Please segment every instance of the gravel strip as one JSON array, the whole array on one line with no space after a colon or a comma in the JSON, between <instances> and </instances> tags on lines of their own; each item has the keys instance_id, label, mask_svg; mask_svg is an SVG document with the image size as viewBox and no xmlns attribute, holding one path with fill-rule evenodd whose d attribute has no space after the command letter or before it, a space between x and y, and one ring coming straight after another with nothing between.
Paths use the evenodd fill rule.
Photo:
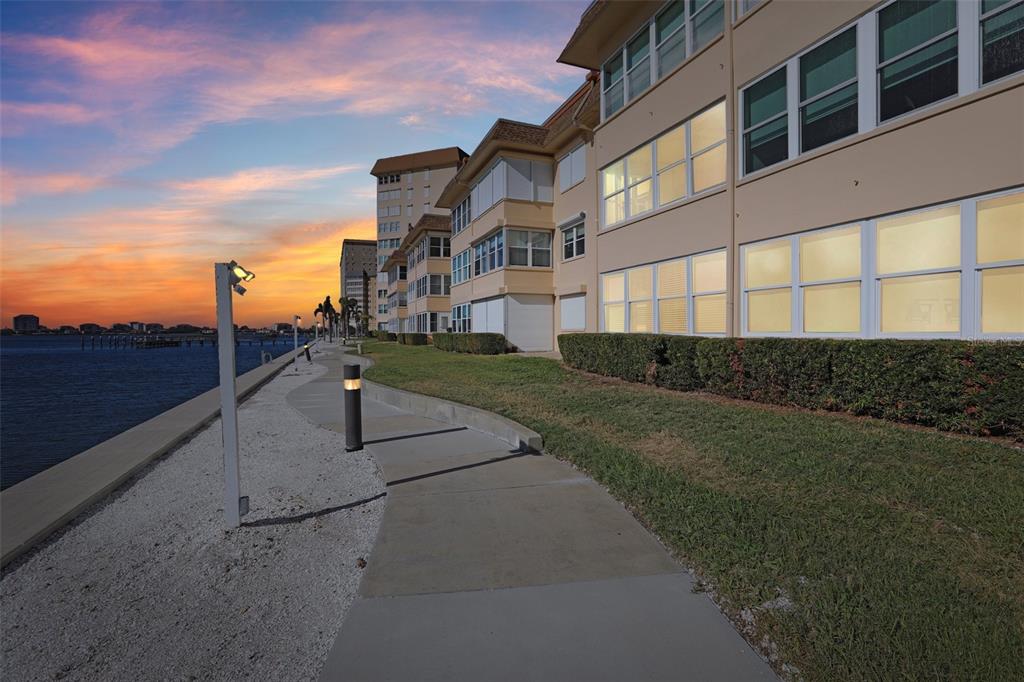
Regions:
<instances>
[{"instance_id":1,"label":"gravel strip","mask_svg":"<svg viewBox=\"0 0 1024 682\"><path fill-rule=\"evenodd\" d=\"M289 367L241 406L239 412L243 494L251 496L251 512L242 520L249 525L230 532L223 529L221 425L219 419L151 468L145 475L45 546L9 567L0 583L3 643L0 676L5 680L238 679L315 680L354 597L386 504L382 498L347 509L334 508L384 493L384 484L374 461L365 451L345 453L343 435L314 426L285 402L288 392L325 372L324 366L301 363L299 376Z\"/></svg>"}]
</instances>

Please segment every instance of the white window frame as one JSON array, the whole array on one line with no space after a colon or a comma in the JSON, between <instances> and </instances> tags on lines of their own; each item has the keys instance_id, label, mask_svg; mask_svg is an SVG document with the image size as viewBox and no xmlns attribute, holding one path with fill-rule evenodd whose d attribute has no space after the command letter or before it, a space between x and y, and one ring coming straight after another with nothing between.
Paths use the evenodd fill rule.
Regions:
<instances>
[{"instance_id":1,"label":"white window frame","mask_svg":"<svg viewBox=\"0 0 1024 682\"><path fill-rule=\"evenodd\" d=\"M1024 72L1020 71L981 85L981 27L980 0L956 1L957 27L883 63L878 63L878 13L890 5L901 0L887 0L857 19L842 26L784 61L773 66L737 88L736 130L740 131L735 156L740 177L756 176L804 154L817 153L832 146L847 143L852 137L894 124L902 119L994 85ZM800 152L799 99L799 58L852 27L856 27L858 126L856 133L825 144L806 152ZM957 35L958 85L956 94L881 121L880 116L880 68L955 33ZM786 69L788 154L786 159L749 173L745 171L745 134L750 131L742 126L746 90L764 78L775 73L780 67ZM987 18L1006 10L1016 4L1009 4L985 14Z\"/></svg>"},{"instance_id":2,"label":"white window frame","mask_svg":"<svg viewBox=\"0 0 1024 682\"><path fill-rule=\"evenodd\" d=\"M583 182L586 177L586 143L581 143L557 160L557 170L559 178L559 191L563 193L568 191ZM574 161L580 153L583 157L583 171L578 178L573 172ZM564 161L567 165L569 185L562 184L565 179L562 166Z\"/></svg>"},{"instance_id":3,"label":"white window frame","mask_svg":"<svg viewBox=\"0 0 1024 682\"><path fill-rule=\"evenodd\" d=\"M720 146L727 144L728 133L720 140L702 149L695 151L691 149L691 125L693 120L722 103L725 100L719 100L701 109L685 119L603 167L599 173L600 230L607 229L632 222L661 208L689 200L720 189L727 183L728 175L719 183L706 188L698 192L694 192L694 178L693 159L708 153ZM640 183L629 184L628 158L644 146L651 147L651 165L649 178L652 183L652 210L632 215L629 198L629 188ZM683 159L658 172L657 142L660 138L680 128L684 127L685 150ZM686 193L681 197L662 204L657 180L659 175L683 163L686 163ZM623 164L623 189L604 196L604 171L621 161ZM606 219L605 200L624 191L624 218L619 222L608 224Z\"/></svg>"},{"instance_id":4,"label":"white window frame","mask_svg":"<svg viewBox=\"0 0 1024 682\"><path fill-rule=\"evenodd\" d=\"M704 291L695 294L693 290L693 259L710 254L724 252L728 263L728 248L717 248L680 257L675 257L600 273L598 280L599 306L598 304L599 330L606 333L605 310L603 276L624 273L642 267L650 267L652 279L651 299L652 305L652 326L655 331L650 333L682 336L697 335L695 331L695 299L710 296L727 295L728 289ZM657 273L659 265L676 261L685 261L686 298L687 314L687 329L686 333L670 332L662 332L658 301L683 298L679 296L658 297L657 284ZM628 274L624 280L624 297L622 302L624 306L624 334L630 334L630 302L628 286ZM725 333L711 333L705 332L699 336L724 337ZM725 326L728 330L728 319Z\"/></svg>"},{"instance_id":5,"label":"white window frame","mask_svg":"<svg viewBox=\"0 0 1024 682\"><path fill-rule=\"evenodd\" d=\"M451 319L453 333L471 333L472 329L472 303L464 303L452 306L451 313Z\"/></svg>"},{"instance_id":6,"label":"white window frame","mask_svg":"<svg viewBox=\"0 0 1024 682\"><path fill-rule=\"evenodd\" d=\"M1005 196L1024 193L1024 185L1008 190L976 196L953 202L946 202L858 221L852 221L741 245L740 273L741 293L741 330L744 337L870 338L909 339L1024 340L1024 333L981 333L981 279L983 271L1003 268L1024 266L1024 258L981 264L977 262L977 207L980 202ZM877 274L877 225L881 221L928 212L957 205L960 210L960 263L954 266L881 274ZM885 280L945 273L960 274L960 328L958 332L913 332L886 333L881 330L881 281ZM747 292L787 288L785 284L746 288L746 252L748 248L779 240L789 240L791 253L791 332L760 333L748 331ZM861 277L807 282L800 282L799 263L799 238L854 226L860 226L861 242ZM803 289L812 286L859 281L861 285L861 331L856 333L820 333L803 331Z\"/></svg>"},{"instance_id":7,"label":"white window frame","mask_svg":"<svg viewBox=\"0 0 1024 682\"><path fill-rule=\"evenodd\" d=\"M554 239L552 233L546 230L532 230L524 228L509 227L505 228L504 247L507 252L505 255L505 267L511 267L520 268L524 267L549 269L553 267L553 256L552 252ZM511 247L508 232L512 231L521 232L527 235L526 247L528 264L524 265L514 265L510 264ZM547 250L549 255L549 265L534 265L534 250L544 251L544 249L535 249L533 242L533 234L542 234L547 236L549 246Z\"/></svg>"},{"instance_id":8,"label":"white window frame","mask_svg":"<svg viewBox=\"0 0 1024 682\"><path fill-rule=\"evenodd\" d=\"M581 218L559 228L560 242L561 260L565 262L584 257L586 247L585 220ZM572 232L572 237L569 243L572 243L573 256L565 257L565 237Z\"/></svg>"},{"instance_id":9,"label":"white window frame","mask_svg":"<svg viewBox=\"0 0 1024 682\"><path fill-rule=\"evenodd\" d=\"M671 4L672 0L664 3L639 30L634 33L614 52L602 62L600 73L601 84L600 111L602 122L627 108L631 102L640 98L668 74L658 78L658 59L655 27L657 17ZM648 31L648 39L650 79L649 85L642 91L631 97L628 88L628 70L627 45L644 32ZM679 30L686 31L683 60L671 71L673 72L695 54L718 40L724 33L727 10L723 3L722 32L710 39L708 43L695 50L693 25L696 18L713 6L717 0L710 0L696 12L691 11L695 0L678 0L684 2L683 13L683 25L664 40L674 37ZM623 102L621 107L610 114L606 113L606 92L620 82L623 84ZM605 66L619 56L622 58L622 76L613 83L607 83Z\"/></svg>"}]
</instances>

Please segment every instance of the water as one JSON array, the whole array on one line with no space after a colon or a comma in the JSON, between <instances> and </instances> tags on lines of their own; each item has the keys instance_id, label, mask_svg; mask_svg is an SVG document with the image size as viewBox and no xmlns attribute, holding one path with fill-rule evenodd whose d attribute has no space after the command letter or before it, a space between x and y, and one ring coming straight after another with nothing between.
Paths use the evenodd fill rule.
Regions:
<instances>
[{"instance_id":1,"label":"water","mask_svg":"<svg viewBox=\"0 0 1024 682\"><path fill-rule=\"evenodd\" d=\"M82 336L7 336L0 338L0 488L6 488L165 411L218 385L217 348L211 344L151 349L91 349L89 336L82 351ZM275 343L241 340L236 350L236 369L239 375L260 365L260 351L267 351L276 357L292 348L292 337L281 337Z\"/></svg>"}]
</instances>

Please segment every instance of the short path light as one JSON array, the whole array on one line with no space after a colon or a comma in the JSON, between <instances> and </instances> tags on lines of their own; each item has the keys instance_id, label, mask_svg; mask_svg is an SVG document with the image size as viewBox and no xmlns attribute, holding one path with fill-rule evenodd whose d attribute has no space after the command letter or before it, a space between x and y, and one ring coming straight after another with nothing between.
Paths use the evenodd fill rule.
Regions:
<instances>
[{"instance_id":1,"label":"short path light","mask_svg":"<svg viewBox=\"0 0 1024 682\"><path fill-rule=\"evenodd\" d=\"M345 419L346 427L346 451L351 452L363 449L361 418L361 389L360 364L347 364L343 366Z\"/></svg>"}]
</instances>

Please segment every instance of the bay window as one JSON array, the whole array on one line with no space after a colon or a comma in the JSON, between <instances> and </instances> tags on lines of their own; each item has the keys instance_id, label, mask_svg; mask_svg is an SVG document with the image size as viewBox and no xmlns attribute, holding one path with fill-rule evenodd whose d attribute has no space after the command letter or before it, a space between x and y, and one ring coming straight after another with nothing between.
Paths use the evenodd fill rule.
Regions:
<instances>
[{"instance_id":1,"label":"bay window","mask_svg":"<svg viewBox=\"0 0 1024 682\"><path fill-rule=\"evenodd\" d=\"M513 266L538 267L551 267L551 233L547 232L509 229L507 237L508 241L508 265Z\"/></svg>"}]
</instances>

